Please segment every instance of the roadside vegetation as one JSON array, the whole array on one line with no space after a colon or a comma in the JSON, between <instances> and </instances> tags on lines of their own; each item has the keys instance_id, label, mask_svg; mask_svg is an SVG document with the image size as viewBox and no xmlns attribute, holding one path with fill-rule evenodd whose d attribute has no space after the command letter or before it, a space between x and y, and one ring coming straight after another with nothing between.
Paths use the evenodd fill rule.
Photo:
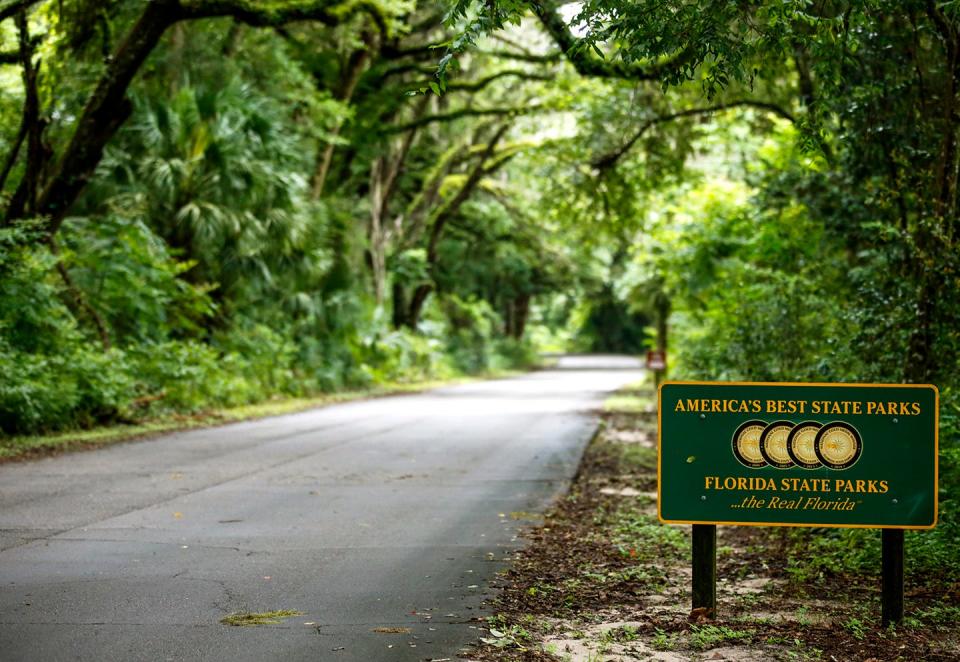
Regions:
<instances>
[{"instance_id":1,"label":"roadside vegetation","mask_svg":"<svg viewBox=\"0 0 960 662\"><path fill-rule=\"evenodd\" d=\"M159 0L4 0L0 8L0 435L29 435L129 423L287 397L298 398L526 365L542 350L643 351L653 328L669 337L674 375L716 379L936 382L944 395L944 483L957 482L957 374L960 356L957 229L957 42L960 20L955 8L917 1L711 3L490 1L337 3L333 0Z\"/></svg>"},{"instance_id":2,"label":"roadside vegetation","mask_svg":"<svg viewBox=\"0 0 960 662\"><path fill-rule=\"evenodd\" d=\"M466 657L487 661L568 661L573 662L722 660L766 662L772 660L944 661L960 660L960 634L955 626L960 613L960 539L954 527L913 533L907 535L906 619L899 627L880 628L879 531L873 530L718 527L718 606L715 618L691 610L690 527L659 524L656 514L656 400L648 384L637 384L608 400L601 428L586 453L578 478L569 496L528 533L529 547L514 555L479 646Z\"/></svg>"},{"instance_id":3,"label":"roadside vegetation","mask_svg":"<svg viewBox=\"0 0 960 662\"><path fill-rule=\"evenodd\" d=\"M293 397L275 396L265 401L233 407L219 407L184 413L163 410L128 422L115 421L109 424L44 434L8 435L0 436L0 462L26 460L64 452L90 449L115 443L151 437L164 433L213 426L259 418L285 415L338 403L361 399L414 393L475 379L512 376L517 372L509 370L489 370L472 376L402 382L386 382L356 390L342 390L310 397ZM548 360L537 364L543 366L551 365Z\"/></svg>"},{"instance_id":4,"label":"roadside vegetation","mask_svg":"<svg viewBox=\"0 0 960 662\"><path fill-rule=\"evenodd\" d=\"M670 377L725 380L933 383L940 388L940 524L933 532L908 534L908 563L917 605L895 640L920 656L947 655L930 638L956 615L960 468L960 5L920 0L714 2L705 0L473 0L340 2L336 0L0 0L0 458L331 402L340 396L534 365L543 351L608 351L634 354L667 345ZM536 566L544 581L523 588L535 615L634 603L655 592L680 606L684 537L650 518L650 448L600 439L587 456L583 480L536 543L582 516L596 529L569 524L571 566ZM687 651L748 643L809 656L848 641L893 656L891 634L875 629L870 591L853 592L879 555L871 532L747 530L727 535L726 567L790 593L848 591L852 611L832 611L829 639L799 637L795 619L768 636L758 623L688 623L678 614L610 630L611 646L640 632L650 645ZM515 620L491 633L497 647L543 630ZM648 436L647 412L620 411L614 413ZM605 494L584 483L592 475L607 488L641 494ZM766 609L770 587L752 594Z\"/></svg>"}]
</instances>

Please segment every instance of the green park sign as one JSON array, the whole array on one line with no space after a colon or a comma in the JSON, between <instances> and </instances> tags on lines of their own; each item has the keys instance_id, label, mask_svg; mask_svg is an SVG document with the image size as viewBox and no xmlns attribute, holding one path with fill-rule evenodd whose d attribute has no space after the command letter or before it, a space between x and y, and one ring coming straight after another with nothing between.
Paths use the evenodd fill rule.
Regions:
<instances>
[{"instance_id":1,"label":"green park sign","mask_svg":"<svg viewBox=\"0 0 960 662\"><path fill-rule=\"evenodd\" d=\"M659 389L658 508L660 520L669 523L893 528L932 529L937 519L938 418L939 392L931 385L829 384L721 382L666 382Z\"/></svg>"}]
</instances>

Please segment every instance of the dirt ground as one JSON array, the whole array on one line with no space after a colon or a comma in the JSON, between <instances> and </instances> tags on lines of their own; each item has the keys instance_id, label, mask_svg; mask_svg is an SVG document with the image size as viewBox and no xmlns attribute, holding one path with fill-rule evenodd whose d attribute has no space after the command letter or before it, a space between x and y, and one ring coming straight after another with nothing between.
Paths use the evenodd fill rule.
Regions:
<instances>
[{"instance_id":1,"label":"dirt ground","mask_svg":"<svg viewBox=\"0 0 960 662\"><path fill-rule=\"evenodd\" d=\"M522 661L567 660L575 662L725 660L750 661L793 660L946 662L960 660L960 582L948 583L937 577L907 577L907 618L898 628L880 628L880 574L819 571L814 577L803 574L804 564L788 560L835 547L813 546L822 530L749 527L718 527L718 608L715 617L690 611L690 527L659 524L656 515L656 414L652 391L642 389L620 394L608 402L600 431L587 451L570 495L528 534L529 544L503 576L493 618L487 620L481 642L466 657L478 661Z\"/></svg>"}]
</instances>

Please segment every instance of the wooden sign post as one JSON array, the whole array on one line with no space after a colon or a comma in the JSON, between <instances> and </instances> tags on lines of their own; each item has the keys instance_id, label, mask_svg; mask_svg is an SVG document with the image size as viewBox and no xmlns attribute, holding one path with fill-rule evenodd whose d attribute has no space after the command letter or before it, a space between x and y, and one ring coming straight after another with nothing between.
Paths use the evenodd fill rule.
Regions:
<instances>
[{"instance_id":1,"label":"wooden sign post","mask_svg":"<svg viewBox=\"0 0 960 662\"><path fill-rule=\"evenodd\" d=\"M904 530L884 528L882 532L882 615L881 619L883 627L901 622L904 614Z\"/></svg>"},{"instance_id":2,"label":"wooden sign post","mask_svg":"<svg viewBox=\"0 0 960 662\"><path fill-rule=\"evenodd\" d=\"M903 620L904 529L932 529L937 519L939 392L931 385L828 384L715 382L665 382L659 389L658 430L658 517L665 523L692 524L693 607L713 613L716 607L716 525L803 526L882 529L882 621L885 626Z\"/></svg>"},{"instance_id":3,"label":"wooden sign post","mask_svg":"<svg viewBox=\"0 0 960 662\"><path fill-rule=\"evenodd\" d=\"M704 609L709 616L714 615L716 611L716 525L706 524L694 524L692 528L692 605L693 609Z\"/></svg>"}]
</instances>

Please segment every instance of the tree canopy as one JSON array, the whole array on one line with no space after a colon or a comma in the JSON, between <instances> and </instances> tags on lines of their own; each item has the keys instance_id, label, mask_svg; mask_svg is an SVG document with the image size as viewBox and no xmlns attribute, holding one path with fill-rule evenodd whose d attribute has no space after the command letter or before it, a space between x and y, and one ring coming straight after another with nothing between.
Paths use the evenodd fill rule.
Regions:
<instances>
[{"instance_id":1,"label":"tree canopy","mask_svg":"<svg viewBox=\"0 0 960 662\"><path fill-rule=\"evenodd\" d=\"M949 402L958 366L957 101L959 18L953 5L919 1L727 3L708 0L558 2L502 0L332 2L328 0L8 0L0 4L0 184L3 222L0 231L0 428L6 433L43 431L376 383L523 364L543 350L643 351L668 329L673 374L699 377L936 382Z\"/></svg>"}]
</instances>

